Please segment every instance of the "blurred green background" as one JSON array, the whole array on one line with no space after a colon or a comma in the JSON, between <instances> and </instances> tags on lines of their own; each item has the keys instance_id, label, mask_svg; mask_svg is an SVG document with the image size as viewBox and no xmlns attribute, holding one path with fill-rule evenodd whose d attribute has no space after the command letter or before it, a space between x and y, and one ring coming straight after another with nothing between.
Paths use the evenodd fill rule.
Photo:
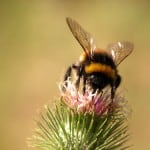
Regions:
<instances>
[{"instance_id":1,"label":"blurred green background","mask_svg":"<svg viewBox=\"0 0 150 150\"><path fill-rule=\"evenodd\" d=\"M132 41L135 46L134 51L131 56L126 59L119 67L119 71L123 78L122 87L127 89L126 98L128 99L133 111L130 121L130 131L132 135L130 143L134 145L131 149L136 150L146 150L150 149L150 91L150 11L150 1L142 0L128 0L124 1L118 0L83 0L79 1L68 0L6 0L0 2L0 87L0 150L22 150L33 149L27 147L26 138L32 136L32 130L35 126L33 119L37 117L44 105L52 102L55 97L59 96L59 91L57 85L61 79L66 68L69 64L75 62L82 51L82 49L73 37L66 24L65 17L69 16L75 19L87 30L93 34L100 48L105 48L110 43L120 40L125 40Z\"/></svg>"}]
</instances>

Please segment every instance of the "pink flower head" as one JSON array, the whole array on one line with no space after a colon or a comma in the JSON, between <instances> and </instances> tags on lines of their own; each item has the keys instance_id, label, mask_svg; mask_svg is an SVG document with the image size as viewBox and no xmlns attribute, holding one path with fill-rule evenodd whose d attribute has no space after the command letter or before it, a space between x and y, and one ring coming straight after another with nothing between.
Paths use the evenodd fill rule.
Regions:
<instances>
[{"instance_id":1,"label":"pink flower head","mask_svg":"<svg viewBox=\"0 0 150 150\"><path fill-rule=\"evenodd\" d=\"M69 80L60 84L61 93L62 99L68 107L69 107L78 112L88 113L93 112L97 115L104 115L111 112L115 111L119 108L124 107L122 104L124 103L124 98L123 98L117 94L116 95L112 101L111 96L111 94L110 89L106 88L103 92L98 93L97 90L94 94L93 91L89 88L87 88L84 94L79 90L77 90L77 89L73 83Z\"/></svg>"}]
</instances>

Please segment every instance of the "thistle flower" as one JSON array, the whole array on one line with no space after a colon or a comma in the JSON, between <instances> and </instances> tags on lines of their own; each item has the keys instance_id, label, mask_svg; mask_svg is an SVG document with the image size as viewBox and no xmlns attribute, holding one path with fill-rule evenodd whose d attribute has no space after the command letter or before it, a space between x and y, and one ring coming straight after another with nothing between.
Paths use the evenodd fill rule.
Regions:
<instances>
[{"instance_id":1,"label":"thistle flower","mask_svg":"<svg viewBox=\"0 0 150 150\"><path fill-rule=\"evenodd\" d=\"M110 88L107 88L102 91L99 94L97 90L94 94L93 91L88 87L86 90L84 94L79 90L77 89L70 79L67 80L67 81L60 83L59 88L61 92L62 99L68 107L69 107L77 112L88 113L92 113L92 112L96 115L100 115L100 116L115 112L116 111L120 110L123 114L124 111L124 115L127 115L127 112L130 112L127 102L122 94L124 94L123 91L116 94L113 100L112 101L111 95ZM126 113L125 111L126 109Z\"/></svg>"},{"instance_id":2,"label":"thistle flower","mask_svg":"<svg viewBox=\"0 0 150 150\"><path fill-rule=\"evenodd\" d=\"M37 147L47 150L54 150L58 149L65 150L115 150L121 150L129 148L129 146L124 144L128 141L129 136L128 132L127 117L127 113L126 113L128 109L126 100L124 99L123 92L116 93L116 94L112 102L111 93L109 88L104 89L103 92L99 93L97 92L93 93L91 89L87 88L84 94L79 90L77 90L75 86L70 79L68 81L60 83L59 87L61 92L61 97L59 101L55 104L55 108L51 110L49 106L45 106L46 109L44 114L41 114L41 121L37 121L37 126L39 127L35 130L35 134L30 140L30 146Z\"/></svg>"}]
</instances>

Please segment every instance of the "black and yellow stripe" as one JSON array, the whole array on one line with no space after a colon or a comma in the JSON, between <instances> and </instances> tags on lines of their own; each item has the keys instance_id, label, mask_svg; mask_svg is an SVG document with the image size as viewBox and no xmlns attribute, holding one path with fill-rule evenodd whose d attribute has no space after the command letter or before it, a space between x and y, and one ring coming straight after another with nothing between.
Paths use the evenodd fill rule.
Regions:
<instances>
[{"instance_id":1,"label":"black and yellow stripe","mask_svg":"<svg viewBox=\"0 0 150 150\"><path fill-rule=\"evenodd\" d=\"M116 75L116 71L110 66L105 64L97 63L92 63L89 65L85 66L85 71L87 74L98 73L102 73L113 79L114 79Z\"/></svg>"}]
</instances>

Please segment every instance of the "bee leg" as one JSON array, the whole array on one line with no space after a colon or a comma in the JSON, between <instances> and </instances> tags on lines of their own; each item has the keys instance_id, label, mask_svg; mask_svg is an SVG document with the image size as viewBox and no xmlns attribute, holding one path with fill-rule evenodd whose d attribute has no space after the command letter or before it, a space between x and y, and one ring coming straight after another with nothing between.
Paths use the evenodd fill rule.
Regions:
<instances>
[{"instance_id":1,"label":"bee leg","mask_svg":"<svg viewBox=\"0 0 150 150\"><path fill-rule=\"evenodd\" d=\"M75 83L75 86L77 90L79 89L80 79L80 77L78 77Z\"/></svg>"},{"instance_id":2,"label":"bee leg","mask_svg":"<svg viewBox=\"0 0 150 150\"><path fill-rule=\"evenodd\" d=\"M83 95L85 93L86 89L86 82L87 80L85 76L83 76Z\"/></svg>"},{"instance_id":3,"label":"bee leg","mask_svg":"<svg viewBox=\"0 0 150 150\"><path fill-rule=\"evenodd\" d=\"M116 88L120 85L121 81L121 76L119 75L118 74L115 82L115 86Z\"/></svg>"},{"instance_id":4,"label":"bee leg","mask_svg":"<svg viewBox=\"0 0 150 150\"><path fill-rule=\"evenodd\" d=\"M111 87L112 87L111 90L111 98L113 101L117 87L119 86L121 82L121 78L120 75L117 75L117 77L115 81Z\"/></svg>"},{"instance_id":5,"label":"bee leg","mask_svg":"<svg viewBox=\"0 0 150 150\"><path fill-rule=\"evenodd\" d=\"M72 70L72 66L69 66L64 76L64 83L65 81L63 88L62 86L62 91L66 92L65 91L65 87L69 86L68 85L68 82L67 81L69 77L71 77Z\"/></svg>"},{"instance_id":6,"label":"bee leg","mask_svg":"<svg viewBox=\"0 0 150 150\"><path fill-rule=\"evenodd\" d=\"M75 83L75 85L78 91L79 87L80 81L82 75L83 69L83 67L81 66L76 66L75 70L76 68L77 79Z\"/></svg>"},{"instance_id":7,"label":"bee leg","mask_svg":"<svg viewBox=\"0 0 150 150\"><path fill-rule=\"evenodd\" d=\"M116 87L114 86L112 86L111 91L111 98L113 102L113 100L115 95Z\"/></svg>"},{"instance_id":8,"label":"bee leg","mask_svg":"<svg viewBox=\"0 0 150 150\"><path fill-rule=\"evenodd\" d=\"M71 75L72 70L72 66L69 66L64 76L64 81L68 81L67 80Z\"/></svg>"}]
</instances>

